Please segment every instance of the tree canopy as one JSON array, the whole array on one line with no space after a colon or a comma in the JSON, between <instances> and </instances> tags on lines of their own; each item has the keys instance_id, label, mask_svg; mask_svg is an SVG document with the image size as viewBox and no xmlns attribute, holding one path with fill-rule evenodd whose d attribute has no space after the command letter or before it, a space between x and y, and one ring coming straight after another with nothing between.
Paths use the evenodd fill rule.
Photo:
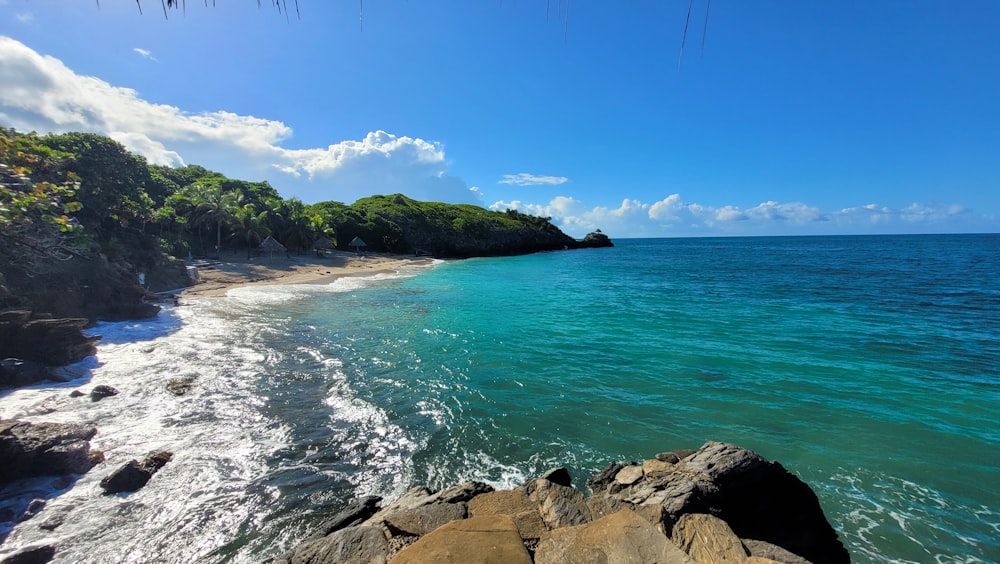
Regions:
<instances>
[{"instance_id":1,"label":"tree canopy","mask_svg":"<svg viewBox=\"0 0 1000 564\"><path fill-rule=\"evenodd\" d=\"M495 213L476 206L415 201L400 194L365 197L350 205L332 200L309 205L296 198L284 199L270 183L227 178L224 174L194 164L175 168L150 164L112 139L87 132L38 136L0 127L0 244L36 251L26 254L51 260L84 252L95 244L107 253L136 247L139 240L173 256L218 256L226 251L251 253L269 234L293 252L307 252L319 238L327 238L344 251L352 238L362 237L373 251L411 252L419 248L441 254L468 254L475 241L508 241L511 233L550 235L561 232L546 219L512 211Z\"/></svg>"}]
</instances>

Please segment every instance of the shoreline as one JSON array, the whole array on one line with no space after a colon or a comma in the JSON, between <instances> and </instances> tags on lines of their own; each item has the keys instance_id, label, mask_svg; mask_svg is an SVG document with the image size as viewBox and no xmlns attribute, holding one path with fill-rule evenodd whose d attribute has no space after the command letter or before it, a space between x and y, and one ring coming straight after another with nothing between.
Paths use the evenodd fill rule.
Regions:
<instances>
[{"instance_id":1,"label":"shoreline","mask_svg":"<svg viewBox=\"0 0 1000 564\"><path fill-rule=\"evenodd\" d=\"M258 285L328 284L345 277L370 276L396 272L405 267L433 265L436 259L380 253L357 254L345 251L332 251L323 257L307 256L294 256L254 257L248 260L244 255L223 255L220 262L198 268L195 284L176 292L181 299L225 297L229 289Z\"/></svg>"}]
</instances>

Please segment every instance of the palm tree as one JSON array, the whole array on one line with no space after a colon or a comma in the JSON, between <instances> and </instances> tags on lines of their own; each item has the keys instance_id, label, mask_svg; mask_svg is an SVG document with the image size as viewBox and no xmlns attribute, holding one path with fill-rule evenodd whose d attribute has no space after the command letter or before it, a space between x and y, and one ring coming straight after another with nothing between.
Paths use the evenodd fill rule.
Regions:
<instances>
[{"instance_id":1,"label":"palm tree","mask_svg":"<svg viewBox=\"0 0 1000 564\"><path fill-rule=\"evenodd\" d=\"M232 222L235 218L235 213L239 210L243 200L243 195L238 192L224 192L221 187L217 186L197 187L194 198L197 211L200 212L199 223L216 223L217 241L216 248L217 258L221 257L221 231L223 224Z\"/></svg>"},{"instance_id":2,"label":"palm tree","mask_svg":"<svg viewBox=\"0 0 1000 564\"><path fill-rule=\"evenodd\" d=\"M251 259L251 252L255 243L265 238L271 232L266 225L267 210L256 214L252 205L247 204L235 211L236 229L234 236L244 239L247 246L247 259Z\"/></svg>"}]
</instances>

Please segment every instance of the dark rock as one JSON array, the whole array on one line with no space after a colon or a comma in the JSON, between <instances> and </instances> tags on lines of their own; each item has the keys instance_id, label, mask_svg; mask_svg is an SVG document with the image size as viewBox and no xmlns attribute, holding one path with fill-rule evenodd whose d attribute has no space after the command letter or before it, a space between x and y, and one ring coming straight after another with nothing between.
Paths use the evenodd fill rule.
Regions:
<instances>
[{"instance_id":1,"label":"dark rock","mask_svg":"<svg viewBox=\"0 0 1000 564\"><path fill-rule=\"evenodd\" d=\"M547 480L556 484L568 487L572 487L572 479L568 470L564 467L551 469L542 475L541 479Z\"/></svg>"},{"instance_id":2,"label":"dark rock","mask_svg":"<svg viewBox=\"0 0 1000 564\"><path fill-rule=\"evenodd\" d=\"M96 353L95 343L101 338L83 335L82 330L88 323L87 319L68 318L56 319L32 319L29 311L14 310L0 313L0 358L15 358L33 361L48 366L61 366L77 362Z\"/></svg>"},{"instance_id":3,"label":"dark rock","mask_svg":"<svg viewBox=\"0 0 1000 564\"><path fill-rule=\"evenodd\" d=\"M89 441L97 432L96 428L83 425L55 423L38 423L34 424L15 420L0 421L0 458L3 462L0 466L0 483L21 478L52 475L77 474L86 472L96 464L97 456L90 449Z\"/></svg>"},{"instance_id":4,"label":"dark rock","mask_svg":"<svg viewBox=\"0 0 1000 564\"><path fill-rule=\"evenodd\" d=\"M100 485L106 495L124 492L134 492L146 485L152 476L172 459L172 452L162 451L148 456L141 463L136 460L131 460L114 472L101 480Z\"/></svg>"},{"instance_id":5,"label":"dark rock","mask_svg":"<svg viewBox=\"0 0 1000 564\"><path fill-rule=\"evenodd\" d=\"M69 395L69 396L74 398L81 397L85 395L82 391L78 390L73 390Z\"/></svg>"},{"instance_id":6,"label":"dark rock","mask_svg":"<svg viewBox=\"0 0 1000 564\"><path fill-rule=\"evenodd\" d=\"M613 247L614 245L610 238L599 230L594 232L588 233L580 243L581 248L592 248Z\"/></svg>"},{"instance_id":7,"label":"dark rock","mask_svg":"<svg viewBox=\"0 0 1000 564\"><path fill-rule=\"evenodd\" d=\"M696 451L689 449L682 449L674 451L659 453L655 456L656 460L677 464L676 463L685 458L696 453Z\"/></svg>"},{"instance_id":8,"label":"dark rock","mask_svg":"<svg viewBox=\"0 0 1000 564\"><path fill-rule=\"evenodd\" d=\"M613 482L618 472L622 469L623 465L616 462L612 462L588 480L588 485L593 493L599 492L605 490L611 482Z\"/></svg>"},{"instance_id":9,"label":"dark rock","mask_svg":"<svg viewBox=\"0 0 1000 564\"><path fill-rule=\"evenodd\" d=\"M751 556L774 561L784 564L811 564L809 561L779 546L763 541L752 539L741 539L743 544Z\"/></svg>"},{"instance_id":10,"label":"dark rock","mask_svg":"<svg viewBox=\"0 0 1000 564\"><path fill-rule=\"evenodd\" d=\"M89 395L92 402L96 402L108 397L118 395L118 390L113 387L106 385L98 385L92 389Z\"/></svg>"},{"instance_id":11,"label":"dark rock","mask_svg":"<svg viewBox=\"0 0 1000 564\"><path fill-rule=\"evenodd\" d=\"M445 503L451 503L466 502L481 494L494 491L493 487L481 482L469 481L461 484L444 489L434 495L435 500Z\"/></svg>"},{"instance_id":12,"label":"dark rock","mask_svg":"<svg viewBox=\"0 0 1000 564\"><path fill-rule=\"evenodd\" d=\"M166 385L167 391L176 396L181 396L186 394L193 387L194 379L193 377L184 377L170 380Z\"/></svg>"},{"instance_id":13,"label":"dark rock","mask_svg":"<svg viewBox=\"0 0 1000 564\"><path fill-rule=\"evenodd\" d=\"M3 559L0 564L43 564L51 561L55 556L56 551L55 546L47 545L32 547L10 556Z\"/></svg>"},{"instance_id":14,"label":"dark rock","mask_svg":"<svg viewBox=\"0 0 1000 564\"><path fill-rule=\"evenodd\" d=\"M34 384L40 381L56 379L49 368L42 364L37 362L15 358L6 358L0 361L0 389L21 387Z\"/></svg>"},{"instance_id":15,"label":"dark rock","mask_svg":"<svg viewBox=\"0 0 1000 564\"><path fill-rule=\"evenodd\" d=\"M323 522L314 532L310 538L317 538L326 536L335 531L360 524L373 515L378 511L378 503L383 499L378 496L365 496L365 497L355 500L331 518Z\"/></svg>"},{"instance_id":16,"label":"dark rock","mask_svg":"<svg viewBox=\"0 0 1000 564\"><path fill-rule=\"evenodd\" d=\"M33 499L29 504L22 515L18 518L18 522L22 522L32 518L44 509L46 505L46 501L42 499Z\"/></svg>"},{"instance_id":17,"label":"dark rock","mask_svg":"<svg viewBox=\"0 0 1000 564\"><path fill-rule=\"evenodd\" d=\"M57 514L50 516L46 517L43 521L38 524L39 528L46 530L53 530L57 528L65 522L66 514Z\"/></svg>"},{"instance_id":18,"label":"dark rock","mask_svg":"<svg viewBox=\"0 0 1000 564\"><path fill-rule=\"evenodd\" d=\"M757 539L775 544L816 564L850 562L850 556L826 518L815 494L809 487L777 462L770 462L754 452L726 443L708 442L694 455L682 461L678 466L710 476L718 490L706 500L712 509L711 513L726 521L738 537Z\"/></svg>"}]
</instances>

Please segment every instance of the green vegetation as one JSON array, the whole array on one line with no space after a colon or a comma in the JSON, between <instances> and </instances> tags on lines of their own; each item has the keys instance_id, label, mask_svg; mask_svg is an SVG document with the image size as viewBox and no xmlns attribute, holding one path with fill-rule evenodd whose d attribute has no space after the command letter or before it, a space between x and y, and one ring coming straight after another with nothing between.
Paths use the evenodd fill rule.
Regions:
<instances>
[{"instance_id":1,"label":"green vegetation","mask_svg":"<svg viewBox=\"0 0 1000 564\"><path fill-rule=\"evenodd\" d=\"M368 251L415 252L454 257L521 253L574 246L574 242L546 219L512 211L495 213L475 206L416 201L401 195L371 196L349 205L331 201L308 205L295 198L283 199L269 183L237 180L193 164L176 168L151 165L110 138L84 132L39 136L0 127L0 245L32 263L29 273L53 261L100 250L109 259L124 258L134 270L144 269L143 262L154 262L151 252L183 257L190 255L214 257L244 251L250 256L262 240L270 234L294 253L306 253L318 238L327 237L342 251L355 236L365 240Z\"/></svg>"}]
</instances>

